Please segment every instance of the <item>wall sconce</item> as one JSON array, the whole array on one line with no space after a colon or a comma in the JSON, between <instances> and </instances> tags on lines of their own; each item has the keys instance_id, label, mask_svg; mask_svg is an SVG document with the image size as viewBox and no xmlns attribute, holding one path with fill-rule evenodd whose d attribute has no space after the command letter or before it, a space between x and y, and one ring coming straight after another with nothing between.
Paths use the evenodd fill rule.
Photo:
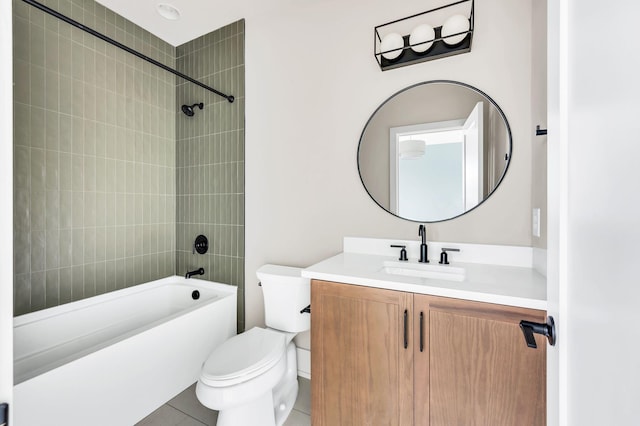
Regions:
<instances>
[{"instance_id":1,"label":"wall sconce","mask_svg":"<svg viewBox=\"0 0 640 426\"><path fill-rule=\"evenodd\" d=\"M456 2L377 26L374 30L374 55L382 71L430 60L438 59L471 51L474 26L474 0L462 0Z\"/></svg>"}]
</instances>

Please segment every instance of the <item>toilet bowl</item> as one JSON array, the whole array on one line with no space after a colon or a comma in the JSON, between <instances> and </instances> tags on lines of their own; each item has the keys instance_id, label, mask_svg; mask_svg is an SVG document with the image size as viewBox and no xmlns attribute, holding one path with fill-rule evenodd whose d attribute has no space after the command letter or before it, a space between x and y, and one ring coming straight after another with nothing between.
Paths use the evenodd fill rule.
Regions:
<instances>
[{"instance_id":1,"label":"toilet bowl","mask_svg":"<svg viewBox=\"0 0 640 426\"><path fill-rule=\"evenodd\" d=\"M265 265L256 272L261 282L264 294L266 328L255 327L226 341L212 352L204 363L196 388L196 395L200 402L207 407L219 411L217 426L279 426L283 424L294 405L298 391L296 349L292 340L298 332L308 330L310 326L310 314L301 312L310 302L309 280L300 277L301 269L274 265Z\"/></svg>"}]
</instances>

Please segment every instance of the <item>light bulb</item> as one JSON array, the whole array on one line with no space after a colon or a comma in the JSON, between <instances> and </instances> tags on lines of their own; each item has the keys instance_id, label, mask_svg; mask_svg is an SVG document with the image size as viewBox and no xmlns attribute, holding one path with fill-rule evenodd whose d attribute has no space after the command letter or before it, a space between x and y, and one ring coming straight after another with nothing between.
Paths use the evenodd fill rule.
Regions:
<instances>
[{"instance_id":1,"label":"light bulb","mask_svg":"<svg viewBox=\"0 0 640 426\"><path fill-rule=\"evenodd\" d=\"M387 52L382 54L383 57L389 60L393 60L399 57L403 52L404 42L403 38L400 34L396 33L390 33L383 37L380 46L381 52Z\"/></svg>"},{"instance_id":2,"label":"light bulb","mask_svg":"<svg viewBox=\"0 0 640 426\"><path fill-rule=\"evenodd\" d=\"M458 44L463 41L467 34L466 32L470 29L470 22L468 18L460 14L452 16L446 20L442 27L441 35L445 44L452 46ZM450 36L453 34L457 34L459 33L464 33L454 36Z\"/></svg>"},{"instance_id":3,"label":"light bulb","mask_svg":"<svg viewBox=\"0 0 640 426\"><path fill-rule=\"evenodd\" d=\"M435 31L433 27L427 24L421 24L414 28L411 33L409 38L409 42L412 50L418 53L424 53L432 47L435 36Z\"/></svg>"}]
</instances>

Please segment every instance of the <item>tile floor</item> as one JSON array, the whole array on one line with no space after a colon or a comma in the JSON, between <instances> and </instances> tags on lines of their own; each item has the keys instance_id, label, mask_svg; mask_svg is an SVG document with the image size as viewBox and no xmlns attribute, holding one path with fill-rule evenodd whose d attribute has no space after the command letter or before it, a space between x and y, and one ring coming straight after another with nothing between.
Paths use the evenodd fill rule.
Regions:
<instances>
[{"instance_id":1,"label":"tile floor","mask_svg":"<svg viewBox=\"0 0 640 426\"><path fill-rule=\"evenodd\" d=\"M135 426L215 426L217 418L217 412L209 409L201 405L197 399L195 393L195 384L194 384L139 422ZM299 376L299 393L294 408L284 424L284 426L310 426L311 422L310 417L311 400L310 399L310 381Z\"/></svg>"}]
</instances>

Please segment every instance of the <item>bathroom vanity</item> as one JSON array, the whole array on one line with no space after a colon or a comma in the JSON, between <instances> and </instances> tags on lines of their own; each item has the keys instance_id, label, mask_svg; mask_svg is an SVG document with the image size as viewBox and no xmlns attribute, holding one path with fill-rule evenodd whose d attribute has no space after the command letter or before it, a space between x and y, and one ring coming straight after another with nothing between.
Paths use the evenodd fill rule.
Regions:
<instances>
[{"instance_id":1,"label":"bathroom vanity","mask_svg":"<svg viewBox=\"0 0 640 426\"><path fill-rule=\"evenodd\" d=\"M408 241L409 262L399 270L383 266L398 259L386 247L391 240L345 239L345 252L307 268L302 275L311 278L312 340L312 419L314 425L378 424L401 425L512 424L546 425L546 338L535 334L536 348L528 348L519 325L521 320L542 323L546 320L546 285L544 276L527 266L513 266L522 262L526 265L526 251L516 253L505 247L469 245L453 245L461 248L460 259L479 251L503 264L452 262L451 267L464 271L464 279L406 275L406 269L428 270L450 267L437 265L437 252L430 248L433 256L430 265L423 268L416 261L416 248Z\"/></svg>"}]
</instances>

